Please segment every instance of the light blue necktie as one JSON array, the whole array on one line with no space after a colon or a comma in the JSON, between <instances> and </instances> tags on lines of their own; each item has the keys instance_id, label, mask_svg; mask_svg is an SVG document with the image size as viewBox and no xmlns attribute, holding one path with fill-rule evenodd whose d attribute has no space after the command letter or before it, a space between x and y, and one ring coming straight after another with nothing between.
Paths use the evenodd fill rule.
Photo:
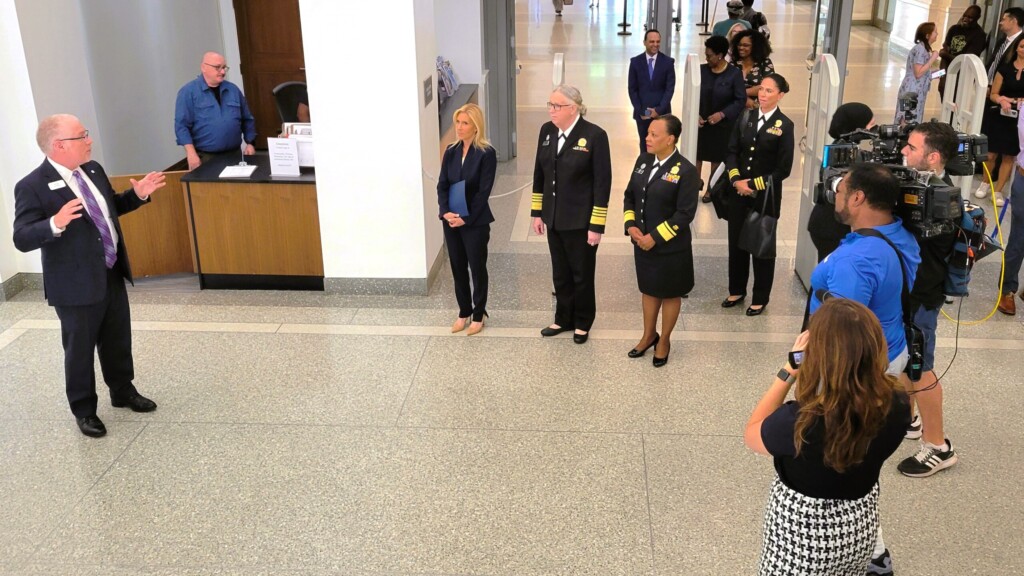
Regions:
<instances>
[{"instance_id":1,"label":"light blue necktie","mask_svg":"<svg viewBox=\"0 0 1024 576\"><path fill-rule=\"evenodd\" d=\"M654 64L655 62L654 57L649 57L648 60L649 75L649 79L653 80L654 68Z\"/></svg>"}]
</instances>

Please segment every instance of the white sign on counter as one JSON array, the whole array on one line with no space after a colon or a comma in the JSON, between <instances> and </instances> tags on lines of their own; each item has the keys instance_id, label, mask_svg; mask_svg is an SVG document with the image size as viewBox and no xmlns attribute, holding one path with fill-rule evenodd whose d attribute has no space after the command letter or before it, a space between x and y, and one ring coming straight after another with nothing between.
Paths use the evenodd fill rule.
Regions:
<instances>
[{"instance_id":1,"label":"white sign on counter","mask_svg":"<svg viewBox=\"0 0 1024 576\"><path fill-rule=\"evenodd\" d=\"M297 143L294 139L286 138L267 138L268 148L270 160L271 172L271 176L291 176L295 177L300 176L300 170L298 148Z\"/></svg>"}]
</instances>

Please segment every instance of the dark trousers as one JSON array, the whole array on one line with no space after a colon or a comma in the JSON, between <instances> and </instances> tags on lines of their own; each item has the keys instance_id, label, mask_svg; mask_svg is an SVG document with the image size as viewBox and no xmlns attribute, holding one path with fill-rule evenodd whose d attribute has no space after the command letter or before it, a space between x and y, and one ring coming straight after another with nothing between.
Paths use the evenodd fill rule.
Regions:
<instances>
[{"instance_id":1,"label":"dark trousers","mask_svg":"<svg viewBox=\"0 0 1024 576\"><path fill-rule=\"evenodd\" d=\"M746 295L751 265L751 260L754 274L753 293L751 305L766 305L769 301L774 279L775 258L753 258L750 253L737 247L740 234L748 209L741 206L732 208L729 213L728 224L728 242L729 250L728 257L729 295Z\"/></svg>"},{"instance_id":2,"label":"dark trousers","mask_svg":"<svg viewBox=\"0 0 1024 576\"><path fill-rule=\"evenodd\" d=\"M71 410L76 417L96 415L97 401L94 362L94 353L98 353L102 373L112 399L125 399L135 394L136 390L132 382L134 374L131 344L130 309L123 277L117 271L117 266L108 272L106 295L100 303L83 306L54 306L61 323L62 340L64 351L66 392Z\"/></svg>"},{"instance_id":3,"label":"dark trousers","mask_svg":"<svg viewBox=\"0 0 1024 576\"><path fill-rule=\"evenodd\" d=\"M590 246L587 242L588 230L555 230L549 228L547 236L552 265L553 280L556 296L556 307L554 323L562 327L572 327L585 331L590 331L596 314L595 277L597 246Z\"/></svg>"},{"instance_id":4,"label":"dark trousers","mask_svg":"<svg viewBox=\"0 0 1024 576\"><path fill-rule=\"evenodd\" d=\"M639 148L641 153L647 153L646 138L652 119L638 119L636 120L639 138ZM646 113L646 108L644 110Z\"/></svg>"},{"instance_id":5,"label":"dark trousers","mask_svg":"<svg viewBox=\"0 0 1024 576\"><path fill-rule=\"evenodd\" d=\"M488 275L486 267L490 229L490 225L469 227L465 226L453 228L446 223L442 223L453 277L456 299L459 306L459 318L471 317L474 322L481 321L486 312L488 285ZM472 277L472 291L470 282Z\"/></svg>"}]
</instances>

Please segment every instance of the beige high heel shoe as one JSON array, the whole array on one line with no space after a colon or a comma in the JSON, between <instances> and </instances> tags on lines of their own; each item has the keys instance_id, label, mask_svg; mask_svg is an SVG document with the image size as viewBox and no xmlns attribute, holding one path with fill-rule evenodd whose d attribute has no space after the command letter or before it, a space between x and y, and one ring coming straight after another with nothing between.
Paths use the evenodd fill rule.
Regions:
<instances>
[{"instance_id":1,"label":"beige high heel shoe","mask_svg":"<svg viewBox=\"0 0 1024 576\"><path fill-rule=\"evenodd\" d=\"M483 319L479 322L472 322L469 326L469 328L467 332L467 336L471 336L479 333L483 330L484 326L484 321Z\"/></svg>"},{"instance_id":2,"label":"beige high heel shoe","mask_svg":"<svg viewBox=\"0 0 1024 576\"><path fill-rule=\"evenodd\" d=\"M468 317L464 318L460 317L454 322L451 328L451 333L456 333L460 332L466 328L470 318Z\"/></svg>"}]
</instances>

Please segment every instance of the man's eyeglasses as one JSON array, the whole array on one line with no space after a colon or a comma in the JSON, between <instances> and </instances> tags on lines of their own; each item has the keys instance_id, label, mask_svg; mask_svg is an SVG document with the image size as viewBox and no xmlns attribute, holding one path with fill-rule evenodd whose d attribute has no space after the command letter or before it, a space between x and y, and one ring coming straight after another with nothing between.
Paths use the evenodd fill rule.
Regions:
<instances>
[{"instance_id":1,"label":"man's eyeglasses","mask_svg":"<svg viewBox=\"0 0 1024 576\"><path fill-rule=\"evenodd\" d=\"M83 140L89 138L90 135L89 130L85 130L82 136L67 138L62 138L56 140L58 141L68 141Z\"/></svg>"},{"instance_id":2,"label":"man's eyeglasses","mask_svg":"<svg viewBox=\"0 0 1024 576\"><path fill-rule=\"evenodd\" d=\"M574 105L572 104L557 104L550 102L546 102L547 109L553 111L558 111L562 109Z\"/></svg>"},{"instance_id":3,"label":"man's eyeglasses","mask_svg":"<svg viewBox=\"0 0 1024 576\"><path fill-rule=\"evenodd\" d=\"M206 63L202 63L205 65L215 69L215 70L227 73L230 69L230 67L226 65L219 65L219 66Z\"/></svg>"}]
</instances>

